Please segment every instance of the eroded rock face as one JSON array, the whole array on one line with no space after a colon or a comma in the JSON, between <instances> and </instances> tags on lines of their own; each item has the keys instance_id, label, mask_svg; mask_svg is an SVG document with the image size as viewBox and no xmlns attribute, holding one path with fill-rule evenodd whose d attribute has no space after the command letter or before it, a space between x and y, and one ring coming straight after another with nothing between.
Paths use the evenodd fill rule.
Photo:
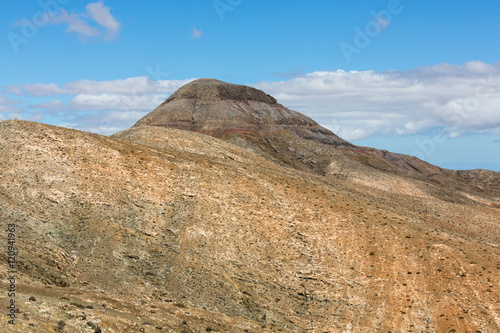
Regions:
<instances>
[{"instance_id":1,"label":"eroded rock face","mask_svg":"<svg viewBox=\"0 0 500 333\"><path fill-rule=\"evenodd\" d=\"M205 102L214 102L222 100L233 100L242 102L251 101L261 102L270 105L277 104L277 100L273 97L260 90L247 86L228 83L214 79L199 79L182 87L168 98L165 103L173 100L186 99L192 99Z\"/></svg>"},{"instance_id":2,"label":"eroded rock face","mask_svg":"<svg viewBox=\"0 0 500 333\"><path fill-rule=\"evenodd\" d=\"M160 126L195 131L221 138L228 139L239 136L251 141L257 141L267 138L271 138L288 133L299 137L337 145L350 145L327 129L320 126L310 118L300 113L290 110L278 103L275 98L259 90L247 86L231 84L212 79L199 79L182 87L172 95L156 109L138 121L134 126Z\"/></svg>"}]
</instances>

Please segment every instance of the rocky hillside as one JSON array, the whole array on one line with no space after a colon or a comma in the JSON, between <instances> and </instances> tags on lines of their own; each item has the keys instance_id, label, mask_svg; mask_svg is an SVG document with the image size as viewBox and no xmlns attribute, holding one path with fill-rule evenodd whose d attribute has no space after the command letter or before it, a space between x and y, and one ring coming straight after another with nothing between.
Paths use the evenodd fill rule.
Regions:
<instances>
[{"instance_id":1,"label":"rocky hillside","mask_svg":"<svg viewBox=\"0 0 500 333\"><path fill-rule=\"evenodd\" d=\"M384 152L356 147L332 136L306 117L294 121L293 112L283 107L279 122L287 122L279 134L257 122L254 132L246 137L223 121L209 128L226 127L225 140L201 134L204 121L193 121L189 131L168 126L137 126L110 137L25 121L0 121L0 218L4 231L0 235L0 248L7 249L7 224L16 224L17 248L16 304L19 310L16 326L9 326L7 315L0 316L0 328L16 332L384 332L499 332L500 328L500 216L497 174L484 171L454 172L444 180L441 175L425 174L437 168L423 163L420 172L406 170ZM255 110L279 105L270 96L235 86L247 100L231 99L225 84L207 88L217 103L229 103L250 119L256 119ZM196 95L200 88L186 87L167 100L158 110L176 102L186 106L194 100L204 101L198 110L219 112L217 108ZM0 250L0 303L5 310L8 303L8 253ZM268 139L278 152L273 155L259 148L257 136ZM320 156L325 162L317 169L309 167L317 161L310 156ZM306 128L319 135L315 138L301 137ZM143 120L160 119L165 115L152 113ZM288 141L289 146L277 146L274 139ZM267 110L260 118L272 123ZM192 118L210 120L203 113ZM292 154L282 157L284 147Z\"/></svg>"}]
</instances>

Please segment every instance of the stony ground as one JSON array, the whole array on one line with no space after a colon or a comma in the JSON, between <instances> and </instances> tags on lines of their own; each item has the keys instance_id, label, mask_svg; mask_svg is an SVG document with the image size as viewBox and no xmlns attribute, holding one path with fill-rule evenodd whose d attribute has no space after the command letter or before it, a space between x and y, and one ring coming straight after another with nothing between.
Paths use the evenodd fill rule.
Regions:
<instances>
[{"instance_id":1,"label":"stony ground","mask_svg":"<svg viewBox=\"0 0 500 333\"><path fill-rule=\"evenodd\" d=\"M113 138L24 121L0 121L0 220L2 224L0 247L6 249L7 223L17 223L18 251L17 303L20 313L15 327L8 326L6 314L0 317L0 328L21 332L207 332L500 332L500 198L488 191L420 179L333 157L327 166L331 172L324 174L297 170L241 147L202 134L166 128L140 127L123 132ZM7 252L1 250L1 314L7 311Z\"/></svg>"}]
</instances>

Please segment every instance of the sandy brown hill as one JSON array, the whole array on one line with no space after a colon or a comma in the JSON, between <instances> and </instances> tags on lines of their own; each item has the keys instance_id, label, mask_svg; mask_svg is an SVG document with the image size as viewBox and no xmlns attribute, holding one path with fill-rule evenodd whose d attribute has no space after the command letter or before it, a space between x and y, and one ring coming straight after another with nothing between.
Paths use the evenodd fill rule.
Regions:
<instances>
[{"instance_id":1,"label":"sandy brown hill","mask_svg":"<svg viewBox=\"0 0 500 333\"><path fill-rule=\"evenodd\" d=\"M20 332L62 331L67 332L93 332L98 328L112 332L201 332L205 331L232 332L498 332L500 328L499 289L500 265L500 209L492 207L492 197L465 191L457 197L440 185L388 172L367 173L364 168L352 169L347 178L324 176L287 167L251 151L206 135L170 128L142 126L118 134L134 142L30 122L10 121L0 122L0 221L17 224L19 321L14 329ZM0 250L1 288L6 291L6 252ZM6 248L6 232L0 233L0 248ZM5 292L0 293L1 308L9 301ZM0 328L8 327L6 315L0 316Z\"/></svg>"},{"instance_id":2,"label":"sandy brown hill","mask_svg":"<svg viewBox=\"0 0 500 333\"><path fill-rule=\"evenodd\" d=\"M272 161L306 171L313 171L320 174L345 177L350 173L358 171L377 174L381 171L405 176L433 183L437 183L449 189L449 192L473 191L483 195L492 195L500 198L500 173L483 170L457 172L432 165L412 156L398 154L372 148L356 146L340 138L308 117L298 112L290 110L278 103L276 99L262 91L246 86L227 83L212 79L199 79L183 86L158 107L136 123L133 128L144 126L154 126L183 129L210 135L250 149ZM122 132L120 138L127 139Z\"/></svg>"}]
</instances>

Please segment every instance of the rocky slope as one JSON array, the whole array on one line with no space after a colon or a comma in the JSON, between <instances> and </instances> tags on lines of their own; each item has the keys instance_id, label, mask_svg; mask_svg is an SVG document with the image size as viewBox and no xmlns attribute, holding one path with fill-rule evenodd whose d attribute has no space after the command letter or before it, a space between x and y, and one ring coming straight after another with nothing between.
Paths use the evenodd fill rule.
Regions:
<instances>
[{"instance_id":1,"label":"rocky slope","mask_svg":"<svg viewBox=\"0 0 500 333\"><path fill-rule=\"evenodd\" d=\"M0 121L0 220L3 226L17 224L17 303L19 310L17 325L9 327L6 314L0 317L0 328L21 332L206 332L496 332L500 330L500 287L500 216L497 174L484 171L455 172L451 177L470 179L468 183L398 167L379 151L366 154L332 136L333 143L299 136L296 126L313 129L317 124L290 119L281 136L267 137L273 130L260 125L250 137L228 127L226 141L203 134L164 126L138 126L109 137L25 121ZM289 137L296 146L289 146L297 156L306 156L293 165L279 154L269 155L252 141L256 133L270 139ZM7 251L0 251L0 288L7 291ZM326 160L320 169L310 169L306 149ZM249 103L272 103L272 98L248 89ZM217 103L240 103L217 91ZM7 231L0 233L0 248L7 248ZM4 310L9 301L6 292L0 293L0 304ZM192 99L190 90L171 96L171 102L184 93ZM282 120L290 116L284 108ZM487 187L477 188L478 180Z\"/></svg>"}]
</instances>

